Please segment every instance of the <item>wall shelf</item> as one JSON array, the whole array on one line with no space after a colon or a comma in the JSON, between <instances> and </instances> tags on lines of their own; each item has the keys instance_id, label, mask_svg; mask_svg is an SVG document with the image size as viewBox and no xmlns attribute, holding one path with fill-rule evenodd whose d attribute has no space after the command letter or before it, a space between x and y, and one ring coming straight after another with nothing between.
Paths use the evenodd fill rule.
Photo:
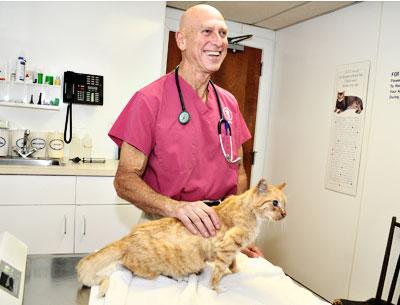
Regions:
<instances>
[{"instance_id":1,"label":"wall shelf","mask_svg":"<svg viewBox=\"0 0 400 305\"><path fill-rule=\"evenodd\" d=\"M12 107L29 108L35 109L50 110L54 110L58 111L60 108L60 104L59 106L49 105L42 105L32 104L28 104L17 102L13 102L1 101L0 99L0 106Z\"/></svg>"},{"instance_id":2,"label":"wall shelf","mask_svg":"<svg viewBox=\"0 0 400 305\"><path fill-rule=\"evenodd\" d=\"M62 103L62 87L59 85L55 85L31 83L19 82L0 81L0 106L13 107L47 110L59 110ZM52 105L51 103L58 98L58 105ZM37 104L39 98L41 92L41 104ZM33 104L30 103L31 97L33 98ZM48 103L45 101L51 101Z\"/></svg>"}]
</instances>

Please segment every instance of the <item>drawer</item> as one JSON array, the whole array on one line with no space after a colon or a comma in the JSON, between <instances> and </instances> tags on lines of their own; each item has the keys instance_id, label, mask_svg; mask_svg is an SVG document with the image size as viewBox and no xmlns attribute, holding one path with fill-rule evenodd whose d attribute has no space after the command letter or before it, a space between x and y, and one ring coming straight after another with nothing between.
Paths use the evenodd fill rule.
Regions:
<instances>
[{"instance_id":1,"label":"drawer","mask_svg":"<svg viewBox=\"0 0 400 305\"><path fill-rule=\"evenodd\" d=\"M75 204L75 192L76 176L50 176L28 175L0 175L0 205L14 205L27 204L31 205L42 204Z\"/></svg>"},{"instance_id":2,"label":"drawer","mask_svg":"<svg viewBox=\"0 0 400 305\"><path fill-rule=\"evenodd\" d=\"M113 183L115 177L108 177L78 176L76 184L76 204L79 205L95 204L99 205L104 204L127 204L128 202L118 197L115 190Z\"/></svg>"}]
</instances>

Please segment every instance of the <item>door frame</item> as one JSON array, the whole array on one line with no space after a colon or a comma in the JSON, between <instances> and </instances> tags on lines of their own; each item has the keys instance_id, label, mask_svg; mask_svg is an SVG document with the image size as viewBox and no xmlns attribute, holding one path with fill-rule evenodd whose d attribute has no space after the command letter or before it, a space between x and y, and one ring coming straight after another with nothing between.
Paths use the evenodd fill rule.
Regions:
<instances>
[{"instance_id":1,"label":"door frame","mask_svg":"<svg viewBox=\"0 0 400 305\"><path fill-rule=\"evenodd\" d=\"M272 176L266 167L268 154L267 143L269 140L269 117L271 101L272 78L274 55L276 35L274 31L230 21L226 21L229 31L229 36L237 36L247 34L253 34L253 38L243 41L243 45L260 49L262 50L262 73L260 80L257 105L257 109L254 140L253 150L256 152L251 172L250 185L253 185L262 177L268 178ZM169 31L177 31L179 27L179 20L183 11L167 7L166 11L164 33L163 56L162 57L161 74L165 74L165 68L167 60L169 36Z\"/></svg>"}]
</instances>

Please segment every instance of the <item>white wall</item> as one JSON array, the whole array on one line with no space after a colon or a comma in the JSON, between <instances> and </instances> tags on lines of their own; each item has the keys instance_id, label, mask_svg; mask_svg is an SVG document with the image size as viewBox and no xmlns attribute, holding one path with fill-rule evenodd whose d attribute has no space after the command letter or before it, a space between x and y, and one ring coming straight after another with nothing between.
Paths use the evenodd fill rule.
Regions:
<instances>
[{"instance_id":1,"label":"white wall","mask_svg":"<svg viewBox=\"0 0 400 305\"><path fill-rule=\"evenodd\" d=\"M274 68L271 119L268 137L268 159L265 166L265 174L273 181L284 180L288 182L287 192L289 197L288 216L283 227L274 225L268 227L267 238L263 246L268 258L274 263L281 265L287 273L326 298L347 297L363 300L375 295L391 216L400 216L400 206L397 199L400 145L398 140L400 104L388 104L389 77L392 70L400 69L400 45L398 38L400 3L364 2L277 32L276 63ZM324 188L324 182L334 98L335 73L337 66L367 60L371 62L368 94L366 102L366 118L357 193L355 197L330 191Z\"/></svg>"},{"instance_id":2,"label":"white wall","mask_svg":"<svg viewBox=\"0 0 400 305\"><path fill-rule=\"evenodd\" d=\"M116 158L116 147L106 134L113 122L135 91L159 77L162 73L162 54L165 12L165 2L146 2L0 2L0 63L3 64L10 60L14 63L22 50L31 66L41 67L45 71L61 75L67 70L83 73L104 75L104 106L100 106L73 105L73 126L77 128L86 128L93 139L93 157ZM29 128L33 130L58 130L63 131L66 111L65 103L60 111L0 107L0 119L10 120L13 128Z\"/></svg>"},{"instance_id":3,"label":"white wall","mask_svg":"<svg viewBox=\"0 0 400 305\"><path fill-rule=\"evenodd\" d=\"M367 291L375 294L388 234L390 220L392 216L397 216L397 221L400 221L399 179L400 167L400 142L399 138L400 126L400 103L388 103L390 73L395 71L400 72L400 42L398 38L398 30L400 26L400 2L384 2L382 12L380 36L380 42L378 46L378 56L377 69L373 99L373 110L371 124L371 133L368 145L368 156L363 195L359 221L358 235L355 252L354 264L350 290L350 295L357 298L365 297ZM400 236L395 234L394 249L400 249Z\"/></svg>"}]
</instances>

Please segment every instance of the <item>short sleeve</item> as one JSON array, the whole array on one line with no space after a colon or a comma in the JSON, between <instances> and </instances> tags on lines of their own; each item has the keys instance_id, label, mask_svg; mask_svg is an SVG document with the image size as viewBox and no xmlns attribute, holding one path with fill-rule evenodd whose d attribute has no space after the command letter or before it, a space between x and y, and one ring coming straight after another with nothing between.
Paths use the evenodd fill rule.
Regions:
<instances>
[{"instance_id":1,"label":"short sleeve","mask_svg":"<svg viewBox=\"0 0 400 305\"><path fill-rule=\"evenodd\" d=\"M159 105L159 101L155 98L149 98L139 91L132 97L113 125L108 134L113 141L120 147L124 141L133 146L148 156L154 147L155 139L155 123Z\"/></svg>"}]
</instances>

